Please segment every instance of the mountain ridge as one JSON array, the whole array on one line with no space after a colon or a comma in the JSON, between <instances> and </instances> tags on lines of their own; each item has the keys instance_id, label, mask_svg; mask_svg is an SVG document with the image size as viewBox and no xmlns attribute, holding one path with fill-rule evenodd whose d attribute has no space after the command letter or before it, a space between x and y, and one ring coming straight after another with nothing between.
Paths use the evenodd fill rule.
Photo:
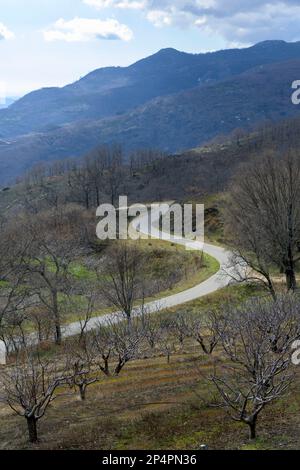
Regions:
<instances>
[{"instance_id":1,"label":"mountain ridge","mask_svg":"<svg viewBox=\"0 0 300 470\"><path fill-rule=\"evenodd\" d=\"M225 134L239 127L247 128L266 120L278 120L298 114L298 108L291 103L291 82L300 77L300 43L273 42L268 41L245 49L235 49L202 54L190 54L167 48L128 67L111 67L95 70L78 81L59 89L54 87L32 92L5 110L0 111L0 182L9 181L38 162L80 156L100 144L122 143L127 151L135 150L145 147L157 148L172 153L200 145L220 134ZM16 122L17 131L11 131ZM3 123L11 129L9 133ZM205 63L201 62L205 56Z\"/></svg>"},{"instance_id":2,"label":"mountain ridge","mask_svg":"<svg viewBox=\"0 0 300 470\"><path fill-rule=\"evenodd\" d=\"M272 41L262 48L258 45L243 49L232 49L207 53L195 54L186 53L169 48L163 49L149 57L142 59L127 67L110 67L97 69L79 80L62 88L52 87L31 92L8 108L0 111L0 137L4 138L20 136L28 133L46 130L48 126L62 125L87 120L97 120L108 117L124 114L156 97L177 93L190 88L220 81L262 64L300 57L300 43L289 43L283 42L275 47Z\"/></svg>"}]
</instances>

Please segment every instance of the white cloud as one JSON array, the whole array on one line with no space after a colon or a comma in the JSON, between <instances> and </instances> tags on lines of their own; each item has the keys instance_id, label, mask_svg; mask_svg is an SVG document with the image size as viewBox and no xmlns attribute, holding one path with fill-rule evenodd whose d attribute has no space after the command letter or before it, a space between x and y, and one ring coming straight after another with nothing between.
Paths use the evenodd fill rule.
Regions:
<instances>
[{"instance_id":1,"label":"white cloud","mask_svg":"<svg viewBox=\"0 0 300 470\"><path fill-rule=\"evenodd\" d=\"M84 3L95 8L100 9L113 6L113 0L83 0L83 4Z\"/></svg>"},{"instance_id":2,"label":"white cloud","mask_svg":"<svg viewBox=\"0 0 300 470\"><path fill-rule=\"evenodd\" d=\"M139 10L146 8L147 4L147 0L83 0L85 4L100 9L111 7L122 9L126 9Z\"/></svg>"},{"instance_id":3,"label":"white cloud","mask_svg":"<svg viewBox=\"0 0 300 470\"><path fill-rule=\"evenodd\" d=\"M147 19L157 27L170 26L172 23L172 16L161 10L150 10L147 14Z\"/></svg>"},{"instance_id":4,"label":"white cloud","mask_svg":"<svg viewBox=\"0 0 300 470\"><path fill-rule=\"evenodd\" d=\"M50 29L43 31L44 37L46 41L54 41L59 40L69 42L85 42L96 39L117 40L130 41L133 37L133 33L128 26L121 24L115 19L100 20L98 19L74 18L73 20L67 21L63 19L59 19Z\"/></svg>"},{"instance_id":5,"label":"white cloud","mask_svg":"<svg viewBox=\"0 0 300 470\"><path fill-rule=\"evenodd\" d=\"M3 23L0 23L0 40L6 40L14 38L14 33L9 30Z\"/></svg>"},{"instance_id":6,"label":"white cloud","mask_svg":"<svg viewBox=\"0 0 300 470\"><path fill-rule=\"evenodd\" d=\"M298 0L276 0L272 1L256 0L202 0L186 1L180 0L174 1L164 0L160 1L156 0L149 0L148 7L150 9L159 4L161 9L171 18L171 23L183 26L189 25L196 26L201 30L223 36L229 43L247 44L268 39L283 39L292 41L300 39L299 25L300 19L300 8ZM161 8L162 3L165 6Z\"/></svg>"},{"instance_id":7,"label":"white cloud","mask_svg":"<svg viewBox=\"0 0 300 470\"><path fill-rule=\"evenodd\" d=\"M221 35L229 44L247 44L268 39L283 39L291 41L300 40L300 4L299 0L82 0L87 4L99 8L107 7L141 9L149 21L157 27L177 26L184 27L196 27L208 33Z\"/></svg>"}]
</instances>

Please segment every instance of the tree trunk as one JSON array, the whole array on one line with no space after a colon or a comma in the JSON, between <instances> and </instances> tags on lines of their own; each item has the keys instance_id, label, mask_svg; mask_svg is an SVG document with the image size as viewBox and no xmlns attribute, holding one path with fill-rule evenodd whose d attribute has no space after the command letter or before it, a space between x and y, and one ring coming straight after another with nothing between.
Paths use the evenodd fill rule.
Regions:
<instances>
[{"instance_id":1,"label":"tree trunk","mask_svg":"<svg viewBox=\"0 0 300 470\"><path fill-rule=\"evenodd\" d=\"M36 443L38 442L37 425L37 421L35 417L29 417L31 418L26 418L27 422L28 431L29 439L30 443Z\"/></svg>"},{"instance_id":2,"label":"tree trunk","mask_svg":"<svg viewBox=\"0 0 300 470\"><path fill-rule=\"evenodd\" d=\"M256 438L256 431L257 417L254 417L248 424L250 429L250 433L249 436L251 440L257 439Z\"/></svg>"},{"instance_id":3,"label":"tree trunk","mask_svg":"<svg viewBox=\"0 0 300 470\"><path fill-rule=\"evenodd\" d=\"M89 205L90 207L89 202L89 192L87 191L85 191L85 205L87 210L89 210Z\"/></svg>"},{"instance_id":4,"label":"tree trunk","mask_svg":"<svg viewBox=\"0 0 300 470\"><path fill-rule=\"evenodd\" d=\"M98 186L96 189L96 197L97 209L100 205L100 192Z\"/></svg>"},{"instance_id":5,"label":"tree trunk","mask_svg":"<svg viewBox=\"0 0 300 470\"><path fill-rule=\"evenodd\" d=\"M62 341L62 336L60 320L58 302L58 298L57 291L53 290L52 294L53 300L53 310L55 326L55 342L57 345L61 345Z\"/></svg>"},{"instance_id":6,"label":"tree trunk","mask_svg":"<svg viewBox=\"0 0 300 470\"><path fill-rule=\"evenodd\" d=\"M129 336L132 331L132 320L131 313L132 313L130 309L130 311L126 311L125 309L126 321L127 319L128 335L129 333Z\"/></svg>"},{"instance_id":7,"label":"tree trunk","mask_svg":"<svg viewBox=\"0 0 300 470\"><path fill-rule=\"evenodd\" d=\"M291 267L286 270L286 277L287 289L294 292L297 288L297 283L296 278L295 271L293 267Z\"/></svg>"},{"instance_id":8,"label":"tree trunk","mask_svg":"<svg viewBox=\"0 0 300 470\"><path fill-rule=\"evenodd\" d=\"M107 356L102 355L104 356L102 356L104 363L104 367L100 367L100 368L102 371L106 376L110 376L109 365L109 355Z\"/></svg>"},{"instance_id":9,"label":"tree trunk","mask_svg":"<svg viewBox=\"0 0 300 470\"><path fill-rule=\"evenodd\" d=\"M124 366L125 365L123 361L120 360L118 364L115 369L114 374L116 376L118 376L122 370Z\"/></svg>"},{"instance_id":10,"label":"tree trunk","mask_svg":"<svg viewBox=\"0 0 300 470\"><path fill-rule=\"evenodd\" d=\"M85 400L86 396L86 386L84 385L80 385L79 388L80 394L80 398L83 402Z\"/></svg>"},{"instance_id":11,"label":"tree trunk","mask_svg":"<svg viewBox=\"0 0 300 470\"><path fill-rule=\"evenodd\" d=\"M272 297L275 302L277 299L277 295L275 290L274 287L273 283L270 277L267 277L268 287Z\"/></svg>"},{"instance_id":12,"label":"tree trunk","mask_svg":"<svg viewBox=\"0 0 300 470\"><path fill-rule=\"evenodd\" d=\"M295 265L293 253L293 215L292 217L293 210L293 206L291 203L289 211L289 237L288 256L286 270L286 277L287 287L289 291L295 291L297 287L296 277L295 272Z\"/></svg>"},{"instance_id":13,"label":"tree trunk","mask_svg":"<svg viewBox=\"0 0 300 470\"><path fill-rule=\"evenodd\" d=\"M40 344L41 342L42 344L43 340L42 328L39 322L38 324L38 338Z\"/></svg>"},{"instance_id":14,"label":"tree trunk","mask_svg":"<svg viewBox=\"0 0 300 470\"><path fill-rule=\"evenodd\" d=\"M60 324L56 322L55 327L55 342L57 345L61 345L62 343L62 337L61 328Z\"/></svg>"}]
</instances>

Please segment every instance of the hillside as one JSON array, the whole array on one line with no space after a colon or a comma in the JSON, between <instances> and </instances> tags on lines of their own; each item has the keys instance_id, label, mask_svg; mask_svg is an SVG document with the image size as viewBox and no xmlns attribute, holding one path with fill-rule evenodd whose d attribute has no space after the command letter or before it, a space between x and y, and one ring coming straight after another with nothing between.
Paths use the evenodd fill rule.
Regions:
<instances>
[{"instance_id":1,"label":"hillside","mask_svg":"<svg viewBox=\"0 0 300 470\"><path fill-rule=\"evenodd\" d=\"M206 196L210 194L226 191L231 178L240 165L268 152L278 154L289 151L298 151L300 144L300 117L280 121L274 125L270 123L260 127L250 133L234 133L228 137L220 138L220 142L211 142L206 145L165 158L157 162L153 169L147 168L136 176L132 182L127 185L128 192L134 200L171 200L169 199L202 201ZM137 186L136 178L139 178L139 185Z\"/></svg>"},{"instance_id":2,"label":"hillside","mask_svg":"<svg viewBox=\"0 0 300 470\"><path fill-rule=\"evenodd\" d=\"M118 360L109 337L109 374L98 373L98 355L94 367L83 373L74 372L80 377L98 379L91 382L84 396L79 400L78 386L69 380L60 386L55 399L38 427L39 441L34 444L28 443L25 420L15 415L3 399L0 408L3 419L1 449L117 449L123 451L133 449L186 449L194 451L203 447L210 449L298 449L299 421L299 399L298 395L299 375L298 371L287 399L283 397L268 405L259 418L257 429L258 439L249 441L246 425L232 421L224 406L216 406L219 401L211 376L218 370L226 371L234 362L228 358L221 341L216 343L210 356L202 345L212 345L216 334L209 319L210 312L222 313L234 312L238 304L238 318L246 317L250 303L242 311L240 305L249 298L266 300L266 293L254 284L230 286L213 294L153 316L151 325L147 323L147 315L143 317L144 329L140 346L118 374L113 372ZM239 164L265 152L283 151L299 148L300 118L259 129L251 134L234 133L229 139L190 150L183 154L157 159L145 165L124 166L123 181L133 200L168 199L172 193L177 200L198 200L206 203L206 237L211 243L222 242L222 221L218 210L223 201L217 196L204 198L209 192L226 189L229 178ZM49 206L59 215L69 206L76 218L84 212L94 234L95 208L84 209L84 200L78 213L80 185L85 168L82 162L80 179L72 183L71 173L50 169L48 178L37 172L16 187L0 191L0 218L5 228L5 218L14 220L22 206L27 207L27 216L35 222L42 240L54 240L54 248L67 241L70 247L80 232L76 230L67 231L68 224L63 225L63 242L59 236L57 218L51 230L38 221L51 220ZM218 268L208 264L207 259L158 240L139 242L140 254L147 255L144 276L147 286L146 297L157 298L167 293L181 291L194 284L194 275L203 280ZM72 262L69 266L69 278L72 288L69 304L61 306L62 325L85 316L85 293L94 285L98 296L92 313L103 314L109 306L100 285L107 276L95 277L95 266L103 266L105 259L117 250L115 241L113 246L96 246L88 243L90 249L72 251ZM78 339L68 340L61 346L54 346L50 339L49 318L42 316L43 309L38 306L38 315L34 310L31 318L26 311L25 321L36 319L38 325L43 325L41 338L45 340L37 354L51 363L64 364L66 351L72 354L72 359L78 361L75 351ZM19 232L26 239L27 234L19 216L18 226L13 225L19 241ZM257 327L257 316L254 331L267 331L267 344L271 344L272 330ZM47 249L45 269L52 273L53 267ZM28 279L28 284L36 296L36 285ZM120 333L122 347L126 347L126 338ZM88 231L84 229L84 244L88 242ZM261 351L261 342L256 339L258 351ZM35 257L29 272L34 272ZM253 381L246 376L252 391ZM37 219L43 212L47 219ZM251 347L256 344L250 335ZM11 354L10 359L13 368L14 358ZM234 323L234 336L238 332ZM266 316L274 321L275 316Z\"/></svg>"},{"instance_id":3,"label":"hillside","mask_svg":"<svg viewBox=\"0 0 300 470\"><path fill-rule=\"evenodd\" d=\"M170 200L203 202L209 194L221 193L227 190L228 184L239 165L267 152L278 154L289 151L298 151L300 144L300 118L293 118L280 121L276 124L267 124L250 133L241 132L235 132L227 137L219 138L214 142L174 155L167 155L152 161L148 162L143 159L143 155L137 152L137 161L125 166L122 170L122 181L118 189L119 194L127 194L131 202ZM61 173L60 165L58 175L55 168L50 165L49 170L50 177L43 185L48 195L59 193L62 200L66 199L70 202L79 202L84 204L84 197L80 195L80 187L75 191L69 188L67 168L65 173ZM23 205L28 199L41 199L40 192L29 191L26 185L18 184L9 189L5 188L0 192L0 216L3 209L7 212L9 207L12 210ZM108 180L107 182L104 177L101 181L101 201L110 201ZM44 173L47 175L47 165ZM81 165L80 158L77 165Z\"/></svg>"},{"instance_id":4,"label":"hillside","mask_svg":"<svg viewBox=\"0 0 300 470\"><path fill-rule=\"evenodd\" d=\"M15 102L18 98L11 97L7 97L3 100L4 99L0 100L0 111L1 109L5 109L7 108Z\"/></svg>"},{"instance_id":5,"label":"hillside","mask_svg":"<svg viewBox=\"0 0 300 470\"><path fill-rule=\"evenodd\" d=\"M172 153L203 144L215 136L228 133L237 128L249 127L266 120L278 120L299 114L298 108L290 103L291 83L300 76L300 43L286 43L282 41L267 41L250 48L195 55L179 52L173 49L166 49L127 68L109 68L96 70L77 82L61 89L55 88L43 89L29 94L6 109L0 111L0 184L6 184L36 163L74 156L78 157L100 144L123 143L128 151L146 147L154 147Z\"/></svg>"},{"instance_id":6,"label":"hillside","mask_svg":"<svg viewBox=\"0 0 300 470\"><path fill-rule=\"evenodd\" d=\"M179 452L183 449L196 452L203 445L207 445L209 450L277 450L278 446L286 450L299 449L299 395L296 388L289 396L288 401L282 400L267 408L259 424L259 438L253 442L249 442L246 430L242 424L231 421L225 409L209 405L215 395L215 390L207 377L213 370L215 359L201 355L200 347L185 339L183 347L176 339L170 363L168 365L166 355L158 353L131 363L120 378L107 378L89 388L86 401L82 404L74 394L65 393L54 401L46 417L40 424L41 441L34 446L27 443L25 424L1 404L0 406L3 422L0 430L1 442L0 449L53 450L94 450L98 453L100 449L116 450L123 453L132 449L153 449ZM237 303L252 295L260 294L251 287L240 286L231 288L195 302L177 310L185 315L192 311L199 315L203 314L208 305L220 306L229 301ZM299 387L299 373L295 387ZM176 316L176 311L172 311L172 315Z\"/></svg>"},{"instance_id":7,"label":"hillside","mask_svg":"<svg viewBox=\"0 0 300 470\"><path fill-rule=\"evenodd\" d=\"M299 58L300 54L300 42L288 44L283 41L271 41L262 43L247 49L228 50L204 54L189 54L172 49L164 49L155 54L128 67L111 67L96 70L74 83L63 88L48 88L32 92L16 102L9 109L0 111L0 137L14 137L21 134L39 131L65 124L87 120L94 120L126 113L132 109L143 104L156 97L172 94L198 86L205 86L239 74L256 66Z\"/></svg>"},{"instance_id":8,"label":"hillside","mask_svg":"<svg viewBox=\"0 0 300 470\"><path fill-rule=\"evenodd\" d=\"M19 138L13 141L1 140L0 145L0 183L4 184L40 161L46 162L73 156L79 157L100 144L121 143L126 151L150 147L161 149L169 153L181 153L186 149L198 146L221 134L226 135L238 128L252 128L258 123L269 121L279 121L287 117L299 115L299 108L291 103L291 84L295 77L300 76L300 59L284 63L261 66L238 76L213 85L199 87L167 97L157 98L124 116L94 122L68 125L46 133L33 134ZM168 172L173 170L167 167Z\"/></svg>"}]
</instances>

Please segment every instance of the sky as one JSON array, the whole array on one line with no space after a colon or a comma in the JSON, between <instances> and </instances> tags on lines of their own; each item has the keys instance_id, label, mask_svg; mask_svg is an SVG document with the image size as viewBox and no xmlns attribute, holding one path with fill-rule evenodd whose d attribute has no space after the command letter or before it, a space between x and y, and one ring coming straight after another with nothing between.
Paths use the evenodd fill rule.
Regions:
<instances>
[{"instance_id":1,"label":"sky","mask_svg":"<svg viewBox=\"0 0 300 470\"><path fill-rule=\"evenodd\" d=\"M233 47L247 47L257 42L269 39L281 39L289 41L300 40L300 4L299 0L128 0L0 0L0 98L5 93L9 96L20 96L35 89L48 86L62 86L77 80L94 69L107 66L126 66L163 48L172 47L186 52L197 53L211 51Z\"/></svg>"}]
</instances>

